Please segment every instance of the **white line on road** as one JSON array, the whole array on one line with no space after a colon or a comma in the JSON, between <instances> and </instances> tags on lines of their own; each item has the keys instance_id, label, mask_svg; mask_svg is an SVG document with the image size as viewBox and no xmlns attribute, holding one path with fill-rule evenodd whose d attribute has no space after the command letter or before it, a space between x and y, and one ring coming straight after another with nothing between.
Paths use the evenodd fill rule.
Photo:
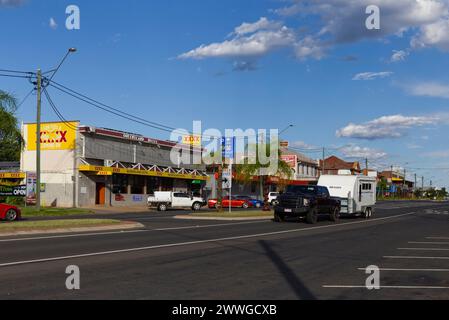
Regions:
<instances>
[{"instance_id":1,"label":"white line on road","mask_svg":"<svg viewBox=\"0 0 449 320\"><path fill-rule=\"evenodd\" d=\"M439 286L381 286L378 288L383 289L449 289L449 287ZM321 287L326 288L349 288L347 289L356 288L363 288L368 290L366 286L350 285L324 285ZM369 290L374 292L377 290Z\"/></svg>"},{"instance_id":2,"label":"white line on road","mask_svg":"<svg viewBox=\"0 0 449 320\"><path fill-rule=\"evenodd\" d=\"M181 227L161 228L157 229L153 229L151 230L158 231L166 231L177 230L194 229L203 228L218 227L222 226L241 225L251 224L264 223L270 222L272 221L264 220L261 221L257 220L259 221L243 222L230 223L218 224L200 225Z\"/></svg>"},{"instance_id":3,"label":"white line on road","mask_svg":"<svg viewBox=\"0 0 449 320\"><path fill-rule=\"evenodd\" d=\"M382 258L391 259L422 259L439 260L448 260L449 258L449 257L441 257L423 256L385 256Z\"/></svg>"},{"instance_id":4,"label":"white line on road","mask_svg":"<svg viewBox=\"0 0 449 320\"><path fill-rule=\"evenodd\" d=\"M199 225L182 227L178 227L155 229L138 230L126 231L117 231L113 232L93 233L69 234L54 236L32 237L24 238L4 239L0 239L0 243L5 242L27 241L36 240L41 240L56 239L65 238L82 237L93 236L110 235L121 234L134 233L147 232L177 230L181 230L203 228L207 228L225 226L235 225L257 223L268 222L270 221L265 220L263 221L258 221L229 223L225 224L212 224L203 226Z\"/></svg>"},{"instance_id":5,"label":"white line on road","mask_svg":"<svg viewBox=\"0 0 449 320\"><path fill-rule=\"evenodd\" d=\"M449 242L417 242L411 241L407 243L412 244L421 244L438 245L449 245Z\"/></svg>"},{"instance_id":6,"label":"white line on road","mask_svg":"<svg viewBox=\"0 0 449 320\"><path fill-rule=\"evenodd\" d=\"M71 259L106 255L142 251L155 249L168 248L192 245L210 243L238 240L269 236L307 231L340 227L351 225L366 224L372 222L388 220L416 214L413 212L403 214L386 217L360 221L329 225L305 228L287 230L272 232L239 236L194 241L177 243L141 247L125 249L107 251L65 256L56 257L39 259L13 262L0 264L0 267L3 267L45 262L56 261Z\"/></svg>"},{"instance_id":7,"label":"white line on road","mask_svg":"<svg viewBox=\"0 0 449 320\"><path fill-rule=\"evenodd\" d=\"M416 269L398 268L379 268L380 271L396 271L413 272L417 272L415 271L422 272L449 272L449 269ZM358 268L358 270L365 271L368 269L366 268Z\"/></svg>"},{"instance_id":8,"label":"white line on road","mask_svg":"<svg viewBox=\"0 0 449 320\"><path fill-rule=\"evenodd\" d=\"M397 250L404 250L421 251L449 251L449 248L397 248Z\"/></svg>"},{"instance_id":9,"label":"white line on road","mask_svg":"<svg viewBox=\"0 0 449 320\"><path fill-rule=\"evenodd\" d=\"M426 239L433 240L449 240L449 237L426 237Z\"/></svg>"}]
</instances>

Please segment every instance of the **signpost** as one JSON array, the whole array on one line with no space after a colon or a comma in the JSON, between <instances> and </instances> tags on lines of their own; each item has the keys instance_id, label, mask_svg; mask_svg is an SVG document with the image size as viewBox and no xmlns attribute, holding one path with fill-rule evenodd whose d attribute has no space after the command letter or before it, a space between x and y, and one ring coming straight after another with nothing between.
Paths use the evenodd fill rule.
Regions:
<instances>
[{"instance_id":1,"label":"signpost","mask_svg":"<svg viewBox=\"0 0 449 320\"><path fill-rule=\"evenodd\" d=\"M236 138L234 137L222 137L222 155L224 159L229 159L229 165L228 169L223 170L223 188L229 188L229 212L232 213L232 179L233 173L232 168L233 160L235 156L235 152Z\"/></svg>"}]
</instances>

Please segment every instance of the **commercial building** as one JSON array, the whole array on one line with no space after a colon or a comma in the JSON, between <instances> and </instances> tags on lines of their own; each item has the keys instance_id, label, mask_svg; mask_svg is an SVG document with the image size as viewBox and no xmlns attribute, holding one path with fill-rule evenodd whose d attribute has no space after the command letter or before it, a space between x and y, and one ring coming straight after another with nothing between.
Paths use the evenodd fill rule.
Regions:
<instances>
[{"instance_id":1,"label":"commercial building","mask_svg":"<svg viewBox=\"0 0 449 320\"><path fill-rule=\"evenodd\" d=\"M146 205L146 195L156 191L170 190L201 194L208 178L203 165L185 165L180 162L173 164L170 159L170 153L177 143L149 138L141 135L117 130L87 126L80 126L77 121L66 122L42 123L40 137L41 145L41 202L42 206L77 207ZM26 144L21 156L20 169L22 173L36 173L36 124L25 124L21 130ZM181 149L191 155L202 153L201 149L186 145Z\"/></svg>"},{"instance_id":2,"label":"commercial building","mask_svg":"<svg viewBox=\"0 0 449 320\"><path fill-rule=\"evenodd\" d=\"M350 162L346 161L335 156L331 156L327 158L319 161L319 168L321 173L328 175L337 175L342 173L340 172L346 172L352 175L357 175L361 174L360 164L358 161Z\"/></svg>"}]
</instances>

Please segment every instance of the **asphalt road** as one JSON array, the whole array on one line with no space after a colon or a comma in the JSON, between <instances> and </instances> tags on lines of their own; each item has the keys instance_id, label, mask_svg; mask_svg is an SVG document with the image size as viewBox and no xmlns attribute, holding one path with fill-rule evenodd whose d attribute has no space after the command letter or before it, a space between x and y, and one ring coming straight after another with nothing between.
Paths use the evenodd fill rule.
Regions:
<instances>
[{"instance_id":1,"label":"asphalt road","mask_svg":"<svg viewBox=\"0 0 449 320\"><path fill-rule=\"evenodd\" d=\"M0 238L0 299L394 299L449 299L449 203L423 202L381 202L372 220L356 218L342 219L338 225L325 220L313 226L300 222L275 223L269 220L238 222L178 220L172 217L176 212L162 214L158 213L120 214L102 216L138 221L145 225L145 229L132 231L53 235ZM67 275L65 271L69 264L79 266L81 274L81 290L66 290L65 283ZM367 275L364 268L373 265L380 268L380 290L368 290L365 286Z\"/></svg>"}]
</instances>

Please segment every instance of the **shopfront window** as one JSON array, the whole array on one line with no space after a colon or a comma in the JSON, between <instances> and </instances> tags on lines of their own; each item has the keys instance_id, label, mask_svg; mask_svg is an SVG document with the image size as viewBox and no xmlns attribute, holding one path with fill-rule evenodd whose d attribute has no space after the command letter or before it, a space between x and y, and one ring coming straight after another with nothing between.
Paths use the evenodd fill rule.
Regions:
<instances>
[{"instance_id":1,"label":"shopfront window","mask_svg":"<svg viewBox=\"0 0 449 320\"><path fill-rule=\"evenodd\" d=\"M131 186L131 194L143 194L144 192L145 181L145 177L143 176L130 176L129 178L129 182Z\"/></svg>"},{"instance_id":2,"label":"shopfront window","mask_svg":"<svg viewBox=\"0 0 449 320\"><path fill-rule=\"evenodd\" d=\"M113 193L116 194L127 194L128 182L128 175L114 174L112 180L113 178Z\"/></svg>"}]
</instances>

